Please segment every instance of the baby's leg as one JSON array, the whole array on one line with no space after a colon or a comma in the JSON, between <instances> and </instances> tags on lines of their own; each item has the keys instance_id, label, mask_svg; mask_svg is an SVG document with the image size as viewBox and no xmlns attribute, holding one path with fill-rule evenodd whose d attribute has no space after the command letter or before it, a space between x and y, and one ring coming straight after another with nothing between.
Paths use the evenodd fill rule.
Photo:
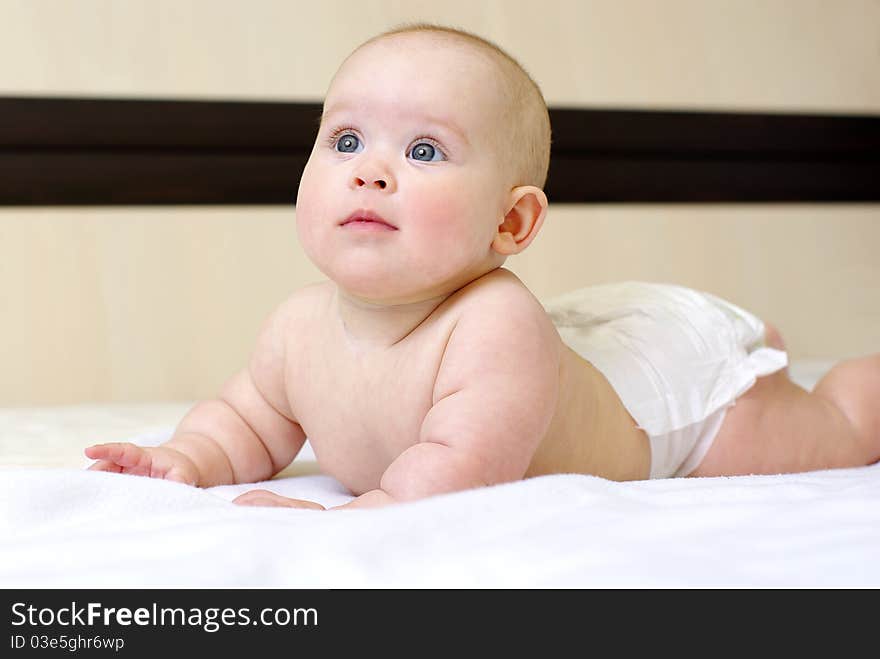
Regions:
<instances>
[{"instance_id":1,"label":"baby's leg","mask_svg":"<svg viewBox=\"0 0 880 659\"><path fill-rule=\"evenodd\" d=\"M841 362L820 380L812 392L808 392L790 380L785 370L760 379L727 410L723 424L708 453L691 476L707 476L788 473L830 468L861 466L880 460L880 353L870 356ZM772 327L768 326L767 344L782 348L781 339Z\"/></svg>"}]
</instances>

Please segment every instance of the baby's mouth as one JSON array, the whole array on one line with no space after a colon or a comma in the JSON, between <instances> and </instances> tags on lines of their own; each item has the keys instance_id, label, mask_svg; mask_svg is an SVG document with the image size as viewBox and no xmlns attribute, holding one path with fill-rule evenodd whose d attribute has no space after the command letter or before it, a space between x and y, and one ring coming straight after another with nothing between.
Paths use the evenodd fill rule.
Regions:
<instances>
[{"instance_id":1,"label":"baby's mouth","mask_svg":"<svg viewBox=\"0 0 880 659\"><path fill-rule=\"evenodd\" d=\"M397 227L393 225L377 214L371 211L363 209L359 209L353 213L340 223L340 227L353 223L363 226L372 224L377 225L383 225L391 230L397 230Z\"/></svg>"}]
</instances>

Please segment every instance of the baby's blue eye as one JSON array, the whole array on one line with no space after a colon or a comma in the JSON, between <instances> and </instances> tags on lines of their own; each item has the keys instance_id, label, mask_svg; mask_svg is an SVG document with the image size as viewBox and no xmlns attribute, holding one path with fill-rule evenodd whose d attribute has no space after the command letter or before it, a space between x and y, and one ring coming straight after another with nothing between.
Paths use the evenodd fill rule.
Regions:
<instances>
[{"instance_id":1,"label":"baby's blue eye","mask_svg":"<svg viewBox=\"0 0 880 659\"><path fill-rule=\"evenodd\" d=\"M428 162L436 160L442 159L442 153L432 145L426 142L421 142L414 145L410 153L411 157L415 160ZM440 156L439 158L435 158L435 156Z\"/></svg>"},{"instance_id":2,"label":"baby's blue eye","mask_svg":"<svg viewBox=\"0 0 880 659\"><path fill-rule=\"evenodd\" d=\"M358 138L352 134L346 133L339 138L336 143L336 150L345 153L352 153L356 151L360 144Z\"/></svg>"}]
</instances>

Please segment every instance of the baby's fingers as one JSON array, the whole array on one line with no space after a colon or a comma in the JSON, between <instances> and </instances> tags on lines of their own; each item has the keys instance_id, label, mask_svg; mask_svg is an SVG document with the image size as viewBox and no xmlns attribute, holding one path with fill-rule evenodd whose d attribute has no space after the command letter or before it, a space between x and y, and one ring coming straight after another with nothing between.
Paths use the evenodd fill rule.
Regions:
<instances>
[{"instance_id":1,"label":"baby's fingers","mask_svg":"<svg viewBox=\"0 0 880 659\"><path fill-rule=\"evenodd\" d=\"M266 490L258 489L249 491L234 499L233 503L237 505L250 506L283 507L287 507L320 510L325 510L325 507L317 503L305 500L295 499L282 496Z\"/></svg>"},{"instance_id":2,"label":"baby's fingers","mask_svg":"<svg viewBox=\"0 0 880 659\"><path fill-rule=\"evenodd\" d=\"M109 443L91 446L85 449L85 454L88 458L111 462L124 468L140 468L149 470L150 457L148 453L141 448L131 443L124 442L120 443Z\"/></svg>"},{"instance_id":3,"label":"baby's fingers","mask_svg":"<svg viewBox=\"0 0 880 659\"><path fill-rule=\"evenodd\" d=\"M104 460L101 460L88 467L88 470L103 471L115 473L119 473L122 472L123 468L115 463Z\"/></svg>"}]
</instances>

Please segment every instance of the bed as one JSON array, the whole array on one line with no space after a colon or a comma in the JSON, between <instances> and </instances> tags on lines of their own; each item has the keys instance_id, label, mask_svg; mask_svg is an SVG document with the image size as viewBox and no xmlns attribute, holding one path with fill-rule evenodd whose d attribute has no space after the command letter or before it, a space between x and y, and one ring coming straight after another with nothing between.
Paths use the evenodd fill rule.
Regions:
<instances>
[{"instance_id":1,"label":"bed","mask_svg":"<svg viewBox=\"0 0 880 659\"><path fill-rule=\"evenodd\" d=\"M146 587L443 588L880 587L880 465L787 475L618 482L577 474L552 475L379 509L324 512L234 506L230 500L255 486L332 506L353 498L337 481L320 473L308 444L290 466L269 483L199 489L140 477L86 471L82 448L93 443L122 440L154 445L167 438L191 402L85 405L0 409L0 585L7 587ZM0 172L5 175L0 203L18 205L121 203L288 203L294 198L289 176L279 180L277 169L304 165L317 107L288 104L154 102L0 98ZM555 200L619 202L878 201L880 134L876 117L782 117L669 113L553 110L557 136L548 192ZM809 389L833 365L832 361L792 363L792 378ZM577 183L584 170L596 173L588 198ZM116 197L106 200L100 192L110 177ZM155 116L167 117L167 130L155 131ZM194 121L197 112L213 113L213 121ZM279 131L293 124L299 132L285 137Z\"/></svg>"},{"instance_id":2,"label":"bed","mask_svg":"<svg viewBox=\"0 0 880 659\"><path fill-rule=\"evenodd\" d=\"M140 477L86 471L82 448L94 442L124 440L151 445L166 439L190 405L148 403L0 409L0 503L0 583L7 587L292 587L296 588L537 587L878 587L880 580L880 466L785 475L643 481L620 483L582 475L557 475L440 496L384 509L322 512L304 510L236 507L230 500L255 486L330 506L347 502L352 496L336 481L320 473L308 444L289 467L269 483L201 489ZM809 388L832 364L825 362L805 362L792 364L793 379Z\"/></svg>"}]
</instances>

